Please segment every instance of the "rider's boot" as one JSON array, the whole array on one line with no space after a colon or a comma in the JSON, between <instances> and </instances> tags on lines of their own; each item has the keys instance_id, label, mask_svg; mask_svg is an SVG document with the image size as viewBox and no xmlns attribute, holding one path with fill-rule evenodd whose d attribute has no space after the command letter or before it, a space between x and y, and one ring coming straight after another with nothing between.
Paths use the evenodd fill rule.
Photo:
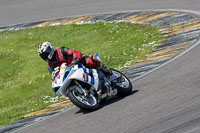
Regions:
<instances>
[{"instance_id":1,"label":"rider's boot","mask_svg":"<svg viewBox=\"0 0 200 133\"><path fill-rule=\"evenodd\" d=\"M104 77L104 87L106 88L108 96L113 96L117 94L117 89L113 89L111 86L111 84L110 79L109 81L111 74L112 76L112 71L109 69L111 68L109 68L105 65L101 63L100 67L101 66L100 68L104 73L106 77L105 79Z\"/></svg>"},{"instance_id":2,"label":"rider's boot","mask_svg":"<svg viewBox=\"0 0 200 133\"><path fill-rule=\"evenodd\" d=\"M105 64L101 63L100 62L99 69L103 71L103 73L107 76L105 77L110 77L112 73L113 72L109 69L111 68L108 68Z\"/></svg>"},{"instance_id":3,"label":"rider's boot","mask_svg":"<svg viewBox=\"0 0 200 133\"><path fill-rule=\"evenodd\" d=\"M105 89L108 96L112 96L116 95L117 91L117 89L113 89L111 86L111 82L107 79L103 80L105 81L104 84L104 89Z\"/></svg>"},{"instance_id":4,"label":"rider's boot","mask_svg":"<svg viewBox=\"0 0 200 133\"><path fill-rule=\"evenodd\" d=\"M112 89L110 79L111 74L112 76L112 71L105 65L102 63L101 62L98 69L100 69L104 74L105 75L103 79L101 89L102 87L102 94L109 96L116 95L117 91L116 93L117 90L116 89Z\"/></svg>"}]
</instances>

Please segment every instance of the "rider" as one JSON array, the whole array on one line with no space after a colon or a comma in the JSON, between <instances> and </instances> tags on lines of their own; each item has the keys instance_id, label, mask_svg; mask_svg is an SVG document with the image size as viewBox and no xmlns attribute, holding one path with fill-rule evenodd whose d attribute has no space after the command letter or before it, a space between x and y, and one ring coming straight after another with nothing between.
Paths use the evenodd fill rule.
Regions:
<instances>
[{"instance_id":1,"label":"rider","mask_svg":"<svg viewBox=\"0 0 200 133\"><path fill-rule=\"evenodd\" d=\"M42 59L48 62L48 69L51 74L55 68L59 66L63 63L65 63L68 65L70 65L74 59L78 60L77 59L82 63L88 68L97 68L103 71L105 75L109 75L111 72L109 68L108 68L102 63L94 56L87 56L83 54L78 50L74 50L70 48L65 47L61 47L56 49L55 50L53 44L47 41L42 43L41 43L38 48L38 53ZM110 88L110 87L106 81L105 84L106 88Z\"/></svg>"}]
</instances>

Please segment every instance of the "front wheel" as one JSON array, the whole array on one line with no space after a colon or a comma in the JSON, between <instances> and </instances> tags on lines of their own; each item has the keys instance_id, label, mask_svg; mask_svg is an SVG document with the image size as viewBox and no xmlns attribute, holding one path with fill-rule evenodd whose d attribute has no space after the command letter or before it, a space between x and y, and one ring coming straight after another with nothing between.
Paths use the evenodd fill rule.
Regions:
<instances>
[{"instance_id":1,"label":"front wheel","mask_svg":"<svg viewBox=\"0 0 200 133\"><path fill-rule=\"evenodd\" d=\"M68 94L68 96L72 103L81 109L89 111L92 111L98 109L99 105L98 99L92 94L89 94L85 96L84 95L79 93L77 89L74 89L79 86L76 85L74 86L70 86L73 88Z\"/></svg>"},{"instance_id":2,"label":"front wheel","mask_svg":"<svg viewBox=\"0 0 200 133\"><path fill-rule=\"evenodd\" d=\"M114 69L111 69L113 74L118 74L116 75L120 74L122 76L118 78L114 84L115 87L118 91L117 95L120 96L126 96L131 94L132 92L132 85L129 79L121 72Z\"/></svg>"}]
</instances>

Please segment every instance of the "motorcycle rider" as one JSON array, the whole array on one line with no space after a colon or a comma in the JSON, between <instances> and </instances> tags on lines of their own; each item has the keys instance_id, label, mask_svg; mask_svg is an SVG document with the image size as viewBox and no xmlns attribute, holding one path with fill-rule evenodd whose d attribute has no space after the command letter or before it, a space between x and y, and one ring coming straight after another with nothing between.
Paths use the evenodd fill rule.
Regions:
<instances>
[{"instance_id":1,"label":"motorcycle rider","mask_svg":"<svg viewBox=\"0 0 200 133\"><path fill-rule=\"evenodd\" d=\"M56 49L55 50L53 44L50 42L47 41L42 43L38 46L38 53L41 58L47 62L48 62L48 69L51 74L55 68L59 66L63 63L65 63L68 65L69 65L75 60L79 60L82 64L88 68L94 68L102 70L103 72L106 76L110 74L111 74L111 72L109 68L108 68L102 63L94 56L87 56L83 54L78 50L74 50L70 48L65 47L61 47ZM110 91L110 84L108 80L107 81L104 81L104 87L106 87L106 89ZM99 70L99 75L101 75L101 77L105 77L104 75L102 76L102 74ZM105 80L105 78L103 79Z\"/></svg>"}]
</instances>

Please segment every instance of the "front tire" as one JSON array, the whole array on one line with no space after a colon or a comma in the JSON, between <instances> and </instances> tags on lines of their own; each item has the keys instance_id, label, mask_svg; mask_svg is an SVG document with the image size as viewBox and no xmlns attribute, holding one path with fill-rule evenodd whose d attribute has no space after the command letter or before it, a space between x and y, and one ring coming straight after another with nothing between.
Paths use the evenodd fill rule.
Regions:
<instances>
[{"instance_id":1,"label":"front tire","mask_svg":"<svg viewBox=\"0 0 200 133\"><path fill-rule=\"evenodd\" d=\"M118 92L117 93L118 96L126 96L131 94L132 92L132 84L128 78L121 72L114 69L111 69L113 73L120 73L121 74L121 78L125 81L118 83L118 82L114 84L115 88L117 88Z\"/></svg>"},{"instance_id":2,"label":"front tire","mask_svg":"<svg viewBox=\"0 0 200 133\"><path fill-rule=\"evenodd\" d=\"M93 111L99 108L99 104L98 100L94 95L90 94L89 94L86 96L81 95L76 89L72 89L68 94L68 96L72 103L81 109L89 111ZM75 87L79 87L76 85L74 86L70 86L74 88Z\"/></svg>"}]
</instances>

